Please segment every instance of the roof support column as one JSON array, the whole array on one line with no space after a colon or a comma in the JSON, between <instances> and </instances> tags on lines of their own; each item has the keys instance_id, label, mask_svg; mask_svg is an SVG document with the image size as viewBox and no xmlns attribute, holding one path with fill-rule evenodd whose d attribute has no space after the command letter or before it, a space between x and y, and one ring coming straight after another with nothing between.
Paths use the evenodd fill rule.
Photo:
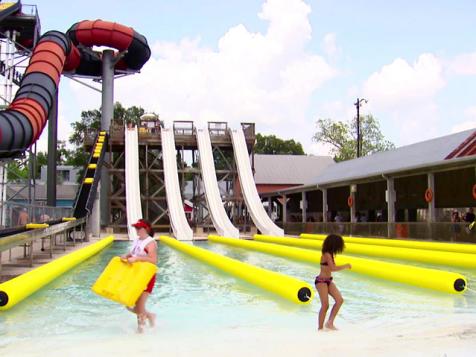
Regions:
<instances>
[{"instance_id":1,"label":"roof support column","mask_svg":"<svg viewBox=\"0 0 476 357\"><path fill-rule=\"evenodd\" d=\"M307 219L307 200L306 193L304 190L302 193L302 209L301 207L302 213L302 223L306 223Z\"/></svg>"},{"instance_id":2,"label":"roof support column","mask_svg":"<svg viewBox=\"0 0 476 357\"><path fill-rule=\"evenodd\" d=\"M394 187L394 178L392 177L387 177L386 182L387 180L386 202L387 200L387 212L388 220L387 218L388 223L394 223L395 221L395 211L396 193Z\"/></svg>"},{"instance_id":3,"label":"roof support column","mask_svg":"<svg viewBox=\"0 0 476 357\"><path fill-rule=\"evenodd\" d=\"M395 210L396 195L394 183L394 177L386 177L387 185L386 197L387 207L387 237L392 238L390 237L394 236Z\"/></svg>"},{"instance_id":4,"label":"roof support column","mask_svg":"<svg viewBox=\"0 0 476 357\"><path fill-rule=\"evenodd\" d=\"M326 223L328 219L328 214L327 216L328 210L327 191L326 187L321 189L322 193L322 209L323 213L322 218L323 216L323 222Z\"/></svg>"},{"instance_id":5,"label":"roof support column","mask_svg":"<svg viewBox=\"0 0 476 357\"><path fill-rule=\"evenodd\" d=\"M283 228L287 221L287 197L288 196L284 195L281 197L283 198L283 202L282 206L283 210L282 214L283 220Z\"/></svg>"},{"instance_id":6,"label":"roof support column","mask_svg":"<svg viewBox=\"0 0 476 357\"><path fill-rule=\"evenodd\" d=\"M272 213L272 197L268 197L268 216L271 217Z\"/></svg>"},{"instance_id":7,"label":"roof support column","mask_svg":"<svg viewBox=\"0 0 476 357\"><path fill-rule=\"evenodd\" d=\"M436 217L435 198L436 194L435 192L434 175L433 173L429 173L427 174L428 184L428 189L430 189L433 193L432 198L428 203L428 214L427 219L428 223L431 223L436 221Z\"/></svg>"},{"instance_id":8,"label":"roof support column","mask_svg":"<svg viewBox=\"0 0 476 357\"><path fill-rule=\"evenodd\" d=\"M356 185L350 185L349 196L350 198L351 196L352 203L351 201L352 205L349 204L350 208L350 222L352 223L356 223L356 212L355 205L356 207L355 197Z\"/></svg>"}]
</instances>

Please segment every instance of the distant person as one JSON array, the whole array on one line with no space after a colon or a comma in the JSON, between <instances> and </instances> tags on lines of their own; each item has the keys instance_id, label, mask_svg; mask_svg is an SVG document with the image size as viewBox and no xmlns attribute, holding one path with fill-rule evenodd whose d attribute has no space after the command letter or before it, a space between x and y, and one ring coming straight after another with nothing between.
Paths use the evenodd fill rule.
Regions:
<instances>
[{"instance_id":1,"label":"distant person","mask_svg":"<svg viewBox=\"0 0 476 357\"><path fill-rule=\"evenodd\" d=\"M120 258L130 263L139 262L147 262L157 265L157 244L153 237L154 233L149 222L140 218L136 223L132 225L136 230L138 238L134 240L132 247L129 253ZM143 333L147 319L151 327L155 326L156 315L146 310L146 303L149 296L152 292L156 281L156 275L154 275L149 282L146 288L137 301L134 307L129 310L137 315L138 329L138 333Z\"/></svg>"},{"instance_id":2,"label":"distant person","mask_svg":"<svg viewBox=\"0 0 476 357\"><path fill-rule=\"evenodd\" d=\"M475 221L476 220L476 216L475 216L473 208L472 207L468 209L468 210L464 216L464 221L468 223L471 223Z\"/></svg>"},{"instance_id":3,"label":"distant person","mask_svg":"<svg viewBox=\"0 0 476 357\"><path fill-rule=\"evenodd\" d=\"M276 211L273 210L271 213L271 217L270 217L273 222L277 222L276 221L278 217Z\"/></svg>"},{"instance_id":4,"label":"distant person","mask_svg":"<svg viewBox=\"0 0 476 357\"><path fill-rule=\"evenodd\" d=\"M337 225L339 234L343 234L345 229L344 225L342 223L344 220L342 216L341 216L339 212L338 212L335 217L334 219L336 223L340 223Z\"/></svg>"},{"instance_id":5,"label":"distant person","mask_svg":"<svg viewBox=\"0 0 476 357\"><path fill-rule=\"evenodd\" d=\"M51 219L49 215L45 213L44 213L40 215L39 219L39 223L45 223L49 221Z\"/></svg>"},{"instance_id":6,"label":"distant person","mask_svg":"<svg viewBox=\"0 0 476 357\"><path fill-rule=\"evenodd\" d=\"M27 224L29 220L29 216L26 208L23 208L20 212L18 217L18 221L17 222L18 226L24 226Z\"/></svg>"},{"instance_id":7,"label":"distant person","mask_svg":"<svg viewBox=\"0 0 476 357\"><path fill-rule=\"evenodd\" d=\"M326 316L329 306L329 294L334 299L335 303L332 309L328 320L325 325L326 329L335 330L334 321L340 308L344 301L338 289L333 281L332 272L338 271L346 269L351 269L351 264L347 264L339 266L335 265L335 255L342 253L345 247L343 238L339 235L332 234L327 236L322 245L322 254L320 262L320 273L315 279L315 286L318 292L321 303L321 308L319 312L318 323L318 330L323 330Z\"/></svg>"},{"instance_id":8,"label":"distant person","mask_svg":"<svg viewBox=\"0 0 476 357\"><path fill-rule=\"evenodd\" d=\"M451 222L453 223L451 227L452 235L452 240L456 240L457 236L459 235L461 231L461 227L460 222L461 222L461 218L458 211L453 211L451 215Z\"/></svg>"}]
</instances>

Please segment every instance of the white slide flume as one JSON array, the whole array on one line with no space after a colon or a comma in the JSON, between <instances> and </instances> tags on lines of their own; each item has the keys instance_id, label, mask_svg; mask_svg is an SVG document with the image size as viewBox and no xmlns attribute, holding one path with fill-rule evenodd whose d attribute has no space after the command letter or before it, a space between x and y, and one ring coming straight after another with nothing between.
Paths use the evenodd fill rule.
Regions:
<instances>
[{"instance_id":1,"label":"white slide flume","mask_svg":"<svg viewBox=\"0 0 476 357\"><path fill-rule=\"evenodd\" d=\"M232 141L235 160L237 165L240 183L243 195L249 212L254 223L261 233L265 235L280 236L284 236L284 231L275 224L268 215L261 202L252 173L250 159L243 130L241 129L236 129L230 130Z\"/></svg>"},{"instance_id":2,"label":"white slide flume","mask_svg":"<svg viewBox=\"0 0 476 357\"><path fill-rule=\"evenodd\" d=\"M181 195L177 166L177 157L174 134L173 128L163 128L161 130L162 152L166 192L166 196L170 222L175 238L179 240L193 240L193 232L189 225L185 214L183 201Z\"/></svg>"},{"instance_id":3,"label":"white slide flume","mask_svg":"<svg viewBox=\"0 0 476 357\"><path fill-rule=\"evenodd\" d=\"M125 128L125 170L126 192L127 227L128 231L129 239L136 239L137 235L135 230L131 225L142 218L142 212L140 192L140 184L139 161L138 136L137 127Z\"/></svg>"},{"instance_id":4,"label":"white slide flume","mask_svg":"<svg viewBox=\"0 0 476 357\"><path fill-rule=\"evenodd\" d=\"M210 137L208 129L196 129L196 135L199 152L199 160L205 192L206 199L211 218L218 235L228 237L239 238L239 230L231 223L225 210L222 202L216 175L214 160Z\"/></svg>"}]
</instances>

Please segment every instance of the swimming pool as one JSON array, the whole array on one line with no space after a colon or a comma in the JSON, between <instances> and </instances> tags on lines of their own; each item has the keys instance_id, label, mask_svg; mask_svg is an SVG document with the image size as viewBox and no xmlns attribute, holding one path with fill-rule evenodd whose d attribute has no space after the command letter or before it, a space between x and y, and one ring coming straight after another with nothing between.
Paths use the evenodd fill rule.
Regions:
<instances>
[{"instance_id":1,"label":"swimming pool","mask_svg":"<svg viewBox=\"0 0 476 357\"><path fill-rule=\"evenodd\" d=\"M135 317L120 306L99 297L90 291L90 287L110 259L127 251L127 242L116 242L112 246L73 270L12 309L0 314L0 355L55 356L94 354L101 355L130 355L131 351L164 352L168 355L207 355L220 354L226 351L225 355L265 355L269 352L276 355L335 348L334 342L348 341L353 352L365 347L392 352L390 346L413 339L420 334L428 349L451 348L452 352L462 348L461 353L476 347L476 322L476 295L472 290L463 295L451 295L380 280L347 272L335 274L335 280L346 301L336 322L342 331L325 335L327 345L318 348L313 344L321 338L316 333L316 321L319 302L317 296L308 306L299 306L217 271L163 245L159 245L159 274L154 292L149 301L149 308L157 313L158 326L141 337L135 334ZM300 278L312 284L318 268L280 258L206 242L201 242L196 245L245 262ZM467 276L470 284L476 280L476 271L457 269ZM418 348L418 339L411 348ZM371 342L380 337L376 345Z\"/></svg>"}]
</instances>

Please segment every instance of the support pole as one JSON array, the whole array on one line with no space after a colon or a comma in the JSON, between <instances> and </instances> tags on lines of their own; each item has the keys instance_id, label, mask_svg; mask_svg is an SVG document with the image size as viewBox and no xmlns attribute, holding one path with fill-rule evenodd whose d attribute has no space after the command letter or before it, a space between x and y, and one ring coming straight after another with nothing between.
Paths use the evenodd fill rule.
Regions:
<instances>
[{"instance_id":1,"label":"support pole","mask_svg":"<svg viewBox=\"0 0 476 357\"><path fill-rule=\"evenodd\" d=\"M307 219L307 202L306 193L304 190L302 193L302 223L306 223Z\"/></svg>"},{"instance_id":2,"label":"support pole","mask_svg":"<svg viewBox=\"0 0 476 357\"><path fill-rule=\"evenodd\" d=\"M57 196L56 188L57 186L57 138L58 140L57 131L57 125L58 121L57 118L58 94L58 90L57 90L53 99L52 107L51 108L48 119L48 150L47 173L47 206L56 206Z\"/></svg>"},{"instance_id":3,"label":"support pole","mask_svg":"<svg viewBox=\"0 0 476 357\"><path fill-rule=\"evenodd\" d=\"M351 207L350 208L350 219L351 223L355 223L356 221L356 211L355 192L353 192L352 185L350 187L349 193L352 198L353 203Z\"/></svg>"},{"instance_id":4,"label":"support pole","mask_svg":"<svg viewBox=\"0 0 476 357\"><path fill-rule=\"evenodd\" d=\"M395 210L396 195L394 183L394 177L387 177L387 189L386 193L387 209L387 237L391 237L394 236Z\"/></svg>"},{"instance_id":5,"label":"support pole","mask_svg":"<svg viewBox=\"0 0 476 357\"><path fill-rule=\"evenodd\" d=\"M114 51L110 50L106 50L103 52L102 63L102 90L101 123L101 130L109 132L111 122L113 118L114 104ZM99 194L100 198L100 210L101 220L100 224L104 226L108 225L110 221L109 205L110 181L107 165L109 162L109 153L106 152L101 172L100 190Z\"/></svg>"},{"instance_id":6,"label":"support pole","mask_svg":"<svg viewBox=\"0 0 476 357\"><path fill-rule=\"evenodd\" d=\"M268 197L268 216L271 217L272 215L272 197Z\"/></svg>"},{"instance_id":7,"label":"support pole","mask_svg":"<svg viewBox=\"0 0 476 357\"><path fill-rule=\"evenodd\" d=\"M285 225L287 221L287 196L285 195L282 196L283 200L283 206L282 204L283 210L283 230Z\"/></svg>"},{"instance_id":8,"label":"support pole","mask_svg":"<svg viewBox=\"0 0 476 357\"><path fill-rule=\"evenodd\" d=\"M435 187L434 175L433 173L429 173L427 174L428 182L428 187L433 193L432 201L428 202L428 215L427 219L428 223L432 223L436 221L436 211L435 200L436 196Z\"/></svg>"},{"instance_id":9,"label":"support pole","mask_svg":"<svg viewBox=\"0 0 476 357\"><path fill-rule=\"evenodd\" d=\"M323 221L325 224L328 220L328 215L327 217L328 209L327 191L326 187L321 189L322 193L322 201Z\"/></svg>"},{"instance_id":10,"label":"support pole","mask_svg":"<svg viewBox=\"0 0 476 357\"><path fill-rule=\"evenodd\" d=\"M387 208L387 216L388 214L387 222L391 224L395 222L395 211L396 193L394 187L394 178L388 177L387 180L387 190L386 194Z\"/></svg>"}]
</instances>

